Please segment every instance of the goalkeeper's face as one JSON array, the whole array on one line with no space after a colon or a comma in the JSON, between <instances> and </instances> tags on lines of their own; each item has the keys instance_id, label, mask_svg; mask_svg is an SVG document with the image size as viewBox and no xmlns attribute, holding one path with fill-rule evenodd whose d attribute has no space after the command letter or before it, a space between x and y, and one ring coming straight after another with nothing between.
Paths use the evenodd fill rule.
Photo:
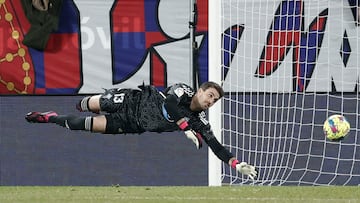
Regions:
<instances>
[{"instance_id":1,"label":"goalkeeper's face","mask_svg":"<svg viewBox=\"0 0 360 203\"><path fill-rule=\"evenodd\" d=\"M214 88L211 87L205 90L204 90L201 88L197 91L193 99L197 110L205 110L211 107L212 106L219 100L220 96L220 95L215 88Z\"/></svg>"}]
</instances>

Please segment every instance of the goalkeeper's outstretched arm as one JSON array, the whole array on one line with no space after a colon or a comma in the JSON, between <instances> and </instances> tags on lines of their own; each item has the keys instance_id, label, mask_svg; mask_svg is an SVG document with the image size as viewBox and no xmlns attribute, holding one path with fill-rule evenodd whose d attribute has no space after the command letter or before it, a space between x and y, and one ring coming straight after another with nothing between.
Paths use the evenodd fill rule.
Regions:
<instances>
[{"instance_id":1,"label":"goalkeeper's outstretched arm","mask_svg":"<svg viewBox=\"0 0 360 203\"><path fill-rule=\"evenodd\" d=\"M230 152L222 145L219 142L214 136L210 136L212 137L209 139L205 139L206 142L211 149L218 158L224 162L228 164L233 168L239 172L250 177L253 181L257 175L257 171L255 167L251 165L250 165L243 161L241 162Z\"/></svg>"},{"instance_id":2,"label":"goalkeeper's outstretched arm","mask_svg":"<svg viewBox=\"0 0 360 203\"><path fill-rule=\"evenodd\" d=\"M209 82L201 85L198 91L194 94L193 90L189 86L182 84L172 86L165 91L167 96L165 97L164 104L166 112L166 117L169 115L184 132L187 138L191 140L195 144L197 149L202 148L202 140L204 139L216 156L223 161L241 173L248 176L253 180L257 174L255 167L244 162L240 162L222 145L218 141L214 135L208 122L206 121L205 114L200 112L209 108L225 94L222 89L217 83ZM195 118L187 120L184 114L179 111L180 102L183 106L189 104L189 108L192 113L197 112L198 114ZM187 122L191 120L191 123Z\"/></svg>"}]
</instances>

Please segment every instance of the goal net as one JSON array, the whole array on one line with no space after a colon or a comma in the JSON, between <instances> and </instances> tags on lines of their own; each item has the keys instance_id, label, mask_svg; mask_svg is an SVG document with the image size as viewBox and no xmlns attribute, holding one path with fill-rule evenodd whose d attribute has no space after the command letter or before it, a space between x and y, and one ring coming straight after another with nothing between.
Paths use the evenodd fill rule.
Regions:
<instances>
[{"instance_id":1,"label":"goal net","mask_svg":"<svg viewBox=\"0 0 360 203\"><path fill-rule=\"evenodd\" d=\"M359 0L220 0L218 1L209 1L209 79L221 82L226 93L219 107L209 112L209 119L214 129L219 128L219 140L240 160L256 166L259 172L257 179L253 181L237 173L226 164L218 162L213 153L209 151L209 185L240 185L244 184L267 185L360 185L360 141L358 137L359 130L359 80L360 54L359 45L360 29L358 15ZM351 130L347 137L339 143L326 139L322 130L325 119L332 114L343 114L351 124Z\"/></svg>"}]
</instances>

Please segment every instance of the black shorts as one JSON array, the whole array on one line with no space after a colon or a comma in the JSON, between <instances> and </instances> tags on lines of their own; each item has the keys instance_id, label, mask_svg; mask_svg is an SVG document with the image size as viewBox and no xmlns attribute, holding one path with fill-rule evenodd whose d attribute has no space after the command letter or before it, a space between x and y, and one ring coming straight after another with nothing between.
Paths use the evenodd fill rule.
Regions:
<instances>
[{"instance_id":1,"label":"black shorts","mask_svg":"<svg viewBox=\"0 0 360 203\"><path fill-rule=\"evenodd\" d=\"M141 128L138 122L138 104L141 98L141 91L134 89L109 89L101 96L100 101L100 107L101 111L108 113L105 116L107 121L105 133L110 134L133 133L141 133L145 130Z\"/></svg>"}]
</instances>

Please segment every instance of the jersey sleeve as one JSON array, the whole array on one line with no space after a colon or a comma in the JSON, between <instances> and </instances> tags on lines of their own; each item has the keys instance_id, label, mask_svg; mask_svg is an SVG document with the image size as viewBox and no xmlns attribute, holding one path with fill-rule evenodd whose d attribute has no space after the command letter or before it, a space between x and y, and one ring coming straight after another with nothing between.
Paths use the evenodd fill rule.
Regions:
<instances>
[{"instance_id":1,"label":"jersey sleeve","mask_svg":"<svg viewBox=\"0 0 360 203\"><path fill-rule=\"evenodd\" d=\"M220 143L215 136L208 121L206 120L205 116L205 112L201 112L199 115L199 118L194 121L190 121L190 124L193 130L194 130L198 133L200 133L203 139L218 158L227 164L232 157L234 157L233 154Z\"/></svg>"},{"instance_id":2,"label":"jersey sleeve","mask_svg":"<svg viewBox=\"0 0 360 203\"><path fill-rule=\"evenodd\" d=\"M173 120L177 121L184 117L181 115L178 109L178 106L180 102L185 102L191 99L194 94L194 90L190 87L184 84L179 83L181 84L176 84L166 89L165 93L166 99L165 97L164 105L168 113Z\"/></svg>"}]
</instances>

